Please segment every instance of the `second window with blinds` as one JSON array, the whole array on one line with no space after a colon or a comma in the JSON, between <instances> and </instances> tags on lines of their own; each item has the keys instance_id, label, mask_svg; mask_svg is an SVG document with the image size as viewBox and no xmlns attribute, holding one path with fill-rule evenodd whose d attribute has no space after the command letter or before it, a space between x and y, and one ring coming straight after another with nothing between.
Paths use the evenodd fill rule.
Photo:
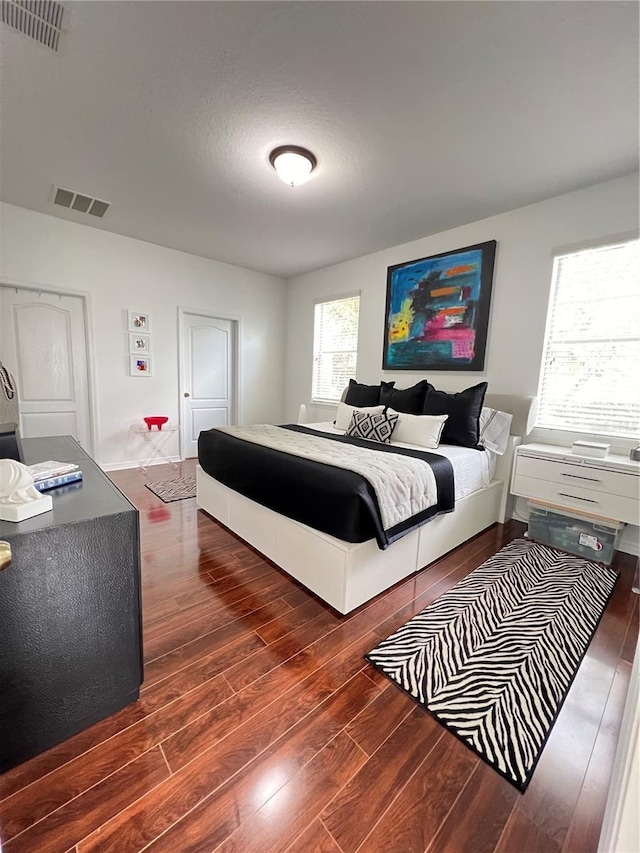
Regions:
<instances>
[{"instance_id":1,"label":"second window with blinds","mask_svg":"<svg viewBox=\"0 0 640 853\"><path fill-rule=\"evenodd\" d=\"M351 295L315 304L314 327L314 349L312 387L312 401L317 402L337 403L350 378L356 378L360 295Z\"/></svg>"},{"instance_id":2,"label":"second window with blinds","mask_svg":"<svg viewBox=\"0 0 640 853\"><path fill-rule=\"evenodd\" d=\"M556 256L554 266L553 281L538 394L539 406L537 423L539 427L637 439L640 435L640 288L640 240L601 246Z\"/></svg>"}]
</instances>

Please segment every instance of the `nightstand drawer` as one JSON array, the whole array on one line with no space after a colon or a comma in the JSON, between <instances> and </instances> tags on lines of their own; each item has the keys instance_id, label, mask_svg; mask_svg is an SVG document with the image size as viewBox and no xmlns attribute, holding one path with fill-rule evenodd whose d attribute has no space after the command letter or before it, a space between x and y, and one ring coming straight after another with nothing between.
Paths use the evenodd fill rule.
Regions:
<instances>
[{"instance_id":1,"label":"nightstand drawer","mask_svg":"<svg viewBox=\"0 0 640 853\"><path fill-rule=\"evenodd\" d=\"M563 507L636 525L640 524L640 502L637 496L635 498L597 491L593 487L585 488L574 485L576 481L567 480L560 483L528 476L521 475L520 459L518 463L516 476L513 485L513 494L536 499ZM538 459L534 469L538 471ZM552 463L553 467L559 467Z\"/></svg>"},{"instance_id":2,"label":"nightstand drawer","mask_svg":"<svg viewBox=\"0 0 640 853\"><path fill-rule=\"evenodd\" d=\"M516 471L516 477L525 476L554 483L562 487L562 491L571 491L575 488L605 492L613 495L640 500L640 481L638 477L632 474L589 466L529 457L519 454L517 458Z\"/></svg>"}]
</instances>

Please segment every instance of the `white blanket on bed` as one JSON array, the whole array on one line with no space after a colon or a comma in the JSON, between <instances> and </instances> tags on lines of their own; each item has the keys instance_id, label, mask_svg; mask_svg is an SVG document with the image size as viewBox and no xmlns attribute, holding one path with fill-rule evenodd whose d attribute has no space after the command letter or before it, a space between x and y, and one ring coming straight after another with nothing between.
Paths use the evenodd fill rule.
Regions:
<instances>
[{"instance_id":1,"label":"white blanket on bed","mask_svg":"<svg viewBox=\"0 0 640 853\"><path fill-rule=\"evenodd\" d=\"M417 458L360 447L270 425L254 425L218 428L232 436L290 454L355 472L366 478L375 491L380 510L383 528L387 530L416 514L434 505L437 501L437 488L434 474L429 464Z\"/></svg>"}]
</instances>

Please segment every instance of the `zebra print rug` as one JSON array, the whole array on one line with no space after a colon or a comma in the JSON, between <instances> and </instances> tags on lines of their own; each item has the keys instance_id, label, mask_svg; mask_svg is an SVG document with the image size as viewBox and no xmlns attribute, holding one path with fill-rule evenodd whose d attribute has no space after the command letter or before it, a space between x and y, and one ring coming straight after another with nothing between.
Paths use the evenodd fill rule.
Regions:
<instances>
[{"instance_id":1,"label":"zebra print rug","mask_svg":"<svg viewBox=\"0 0 640 853\"><path fill-rule=\"evenodd\" d=\"M169 480L145 483L145 486L165 503L196 497L196 482L195 475Z\"/></svg>"},{"instance_id":2,"label":"zebra print rug","mask_svg":"<svg viewBox=\"0 0 640 853\"><path fill-rule=\"evenodd\" d=\"M513 541L371 651L364 657L521 791L525 791L547 739L616 582L617 573L601 565L522 539Z\"/></svg>"}]
</instances>

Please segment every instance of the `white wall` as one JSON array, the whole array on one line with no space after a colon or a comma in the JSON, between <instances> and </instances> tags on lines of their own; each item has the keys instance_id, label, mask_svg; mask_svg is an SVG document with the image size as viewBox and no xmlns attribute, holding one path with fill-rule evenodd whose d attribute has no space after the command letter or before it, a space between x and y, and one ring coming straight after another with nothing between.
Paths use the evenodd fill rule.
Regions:
<instances>
[{"instance_id":1,"label":"white wall","mask_svg":"<svg viewBox=\"0 0 640 853\"><path fill-rule=\"evenodd\" d=\"M291 279L288 284L286 403L286 418L294 417L299 404L309 399L311 391L314 301L356 291L361 291L361 306L358 355L358 381L376 384L380 379L395 380L398 387L407 387L426 375L436 387L454 392L486 379L492 392L535 395L537 391L552 270L552 253L556 249L638 231L638 179L635 175L555 198ZM382 358L387 266L482 242L494 239L498 242L485 372L382 372Z\"/></svg>"},{"instance_id":2,"label":"white wall","mask_svg":"<svg viewBox=\"0 0 640 853\"><path fill-rule=\"evenodd\" d=\"M129 432L129 426L150 414L166 414L177 424L179 415L177 332L177 306L213 313L217 316L239 318L241 339L239 416L242 422L279 422L283 414L283 397L285 282L278 278L162 247L2 203L0 207L0 280L87 294L97 401L96 433L97 445L94 454L100 463L113 468L139 460L145 453L138 439ZM128 342L125 311L129 308L149 312L152 318L153 356L153 377L139 378L128 376ZM177 433L168 446L169 455L179 455Z\"/></svg>"}]
</instances>

